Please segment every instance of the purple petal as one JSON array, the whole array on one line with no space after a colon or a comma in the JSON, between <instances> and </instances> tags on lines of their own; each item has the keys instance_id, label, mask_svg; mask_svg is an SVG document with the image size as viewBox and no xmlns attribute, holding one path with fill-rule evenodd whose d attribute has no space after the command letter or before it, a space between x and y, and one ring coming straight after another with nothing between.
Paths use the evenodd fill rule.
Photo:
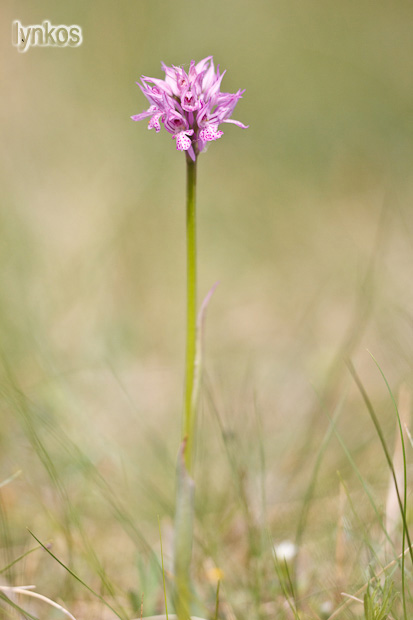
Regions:
<instances>
[{"instance_id":1,"label":"purple petal","mask_svg":"<svg viewBox=\"0 0 413 620\"><path fill-rule=\"evenodd\" d=\"M161 79L148 77L143 75L141 79L144 84L146 84L146 82L152 83L156 86L162 91L168 93L166 94L173 95L172 90L169 85L165 82L166 81Z\"/></svg>"},{"instance_id":2,"label":"purple petal","mask_svg":"<svg viewBox=\"0 0 413 620\"><path fill-rule=\"evenodd\" d=\"M193 161L195 161L195 153L192 145L192 143L190 147L187 151L188 155L190 156Z\"/></svg>"},{"instance_id":3,"label":"purple petal","mask_svg":"<svg viewBox=\"0 0 413 620\"><path fill-rule=\"evenodd\" d=\"M212 99L218 92L220 88L221 83L226 71L224 71L221 75L217 77L216 81L212 85L206 94L206 98L208 99Z\"/></svg>"},{"instance_id":4,"label":"purple petal","mask_svg":"<svg viewBox=\"0 0 413 620\"><path fill-rule=\"evenodd\" d=\"M131 116L130 118L135 121L139 121L144 119L153 114L153 110L152 112L149 108L148 110L141 113L137 115Z\"/></svg>"},{"instance_id":5,"label":"purple petal","mask_svg":"<svg viewBox=\"0 0 413 620\"><path fill-rule=\"evenodd\" d=\"M199 136L198 139L197 143L198 149L198 151L201 152L203 151L206 145L206 144Z\"/></svg>"},{"instance_id":6,"label":"purple petal","mask_svg":"<svg viewBox=\"0 0 413 620\"><path fill-rule=\"evenodd\" d=\"M214 81L215 77L215 73L214 64L212 60L210 67L205 71L203 78L203 90L206 91L208 90Z\"/></svg>"},{"instance_id":7,"label":"purple petal","mask_svg":"<svg viewBox=\"0 0 413 620\"><path fill-rule=\"evenodd\" d=\"M206 64L211 60L212 60L213 56L209 56L205 58L197 63L195 68L197 73L199 74L200 73L204 70ZM213 67L213 62L212 65Z\"/></svg>"},{"instance_id":8,"label":"purple petal","mask_svg":"<svg viewBox=\"0 0 413 620\"><path fill-rule=\"evenodd\" d=\"M245 125L239 121L238 121L231 119L224 119L222 122L235 124L236 125L244 129L250 128L249 127L249 125Z\"/></svg>"}]
</instances>

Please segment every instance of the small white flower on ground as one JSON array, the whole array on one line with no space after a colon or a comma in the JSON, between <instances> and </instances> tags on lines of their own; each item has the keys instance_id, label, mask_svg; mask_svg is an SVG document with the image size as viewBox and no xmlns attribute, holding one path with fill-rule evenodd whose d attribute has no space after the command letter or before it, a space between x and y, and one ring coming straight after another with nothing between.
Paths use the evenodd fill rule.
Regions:
<instances>
[{"instance_id":1,"label":"small white flower on ground","mask_svg":"<svg viewBox=\"0 0 413 620\"><path fill-rule=\"evenodd\" d=\"M324 601L320 606L320 613L321 613L323 617L327 617L331 615L333 611L333 604L330 602L332 601Z\"/></svg>"},{"instance_id":2,"label":"small white flower on ground","mask_svg":"<svg viewBox=\"0 0 413 620\"><path fill-rule=\"evenodd\" d=\"M274 545L274 551L276 556L279 561L284 561L288 562L292 560L296 556L297 552L297 548L295 544L289 540L285 540L278 544L279 545Z\"/></svg>"}]
</instances>

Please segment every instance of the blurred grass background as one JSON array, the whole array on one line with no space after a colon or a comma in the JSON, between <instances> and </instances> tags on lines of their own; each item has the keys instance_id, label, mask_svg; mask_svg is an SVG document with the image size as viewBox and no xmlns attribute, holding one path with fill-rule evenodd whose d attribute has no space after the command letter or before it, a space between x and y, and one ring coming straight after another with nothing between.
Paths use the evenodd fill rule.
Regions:
<instances>
[{"instance_id":1,"label":"blurred grass background","mask_svg":"<svg viewBox=\"0 0 413 620\"><path fill-rule=\"evenodd\" d=\"M136 566L157 544L157 513L164 517L165 538L173 512L174 463L178 445L183 385L185 286L184 159L166 131L156 135L129 118L148 107L136 83L142 74L162 78L160 62L179 65L211 55L226 73L223 90L247 89L233 116L251 127L245 131L227 125L224 136L200 157L198 190L199 298L217 281L221 282L208 311L201 432L206 444L199 447L198 578L205 583L205 556L225 570L224 590L239 618L253 615L254 603L244 587L254 572L244 547L249 524L263 518L259 508L264 488L266 517L275 541L294 537L307 483L330 414L345 397L339 431L382 505L387 489L387 469L362 401L352 384L343 359L352 357L392 444L396 425L386 388L366 349L374 353L396 395L401 383L411 389L413 296L412 282L413 46L413 4L406 1L307 1L210 2L145 0L96 3L4 0L1 11L0 277L1 395L0 480L20 471L21 475L1 489L3 567L32 545L26 525L43 540L53 539L55 551L72 564L106 594L145 593L147 614L163 607L159 580L143 584L152 571ZM330 574L337 521L338 469L352 478L344 452L335 443L326 454L306 545L317 547L306 588L327 588L321 599L334 600L336 584ZM77 49L32 48L22 55L11 44L11 24L16 18L25 26L43 22L82 26L83 44ZM34 553L7 575L9 582L33 582L49 595L62 596L63 582L77 602L82 596L52 559ZM227 492L234 473L245 482L246 504L238 515L237 491ZM251 584L251 591L270 598L263 585ZM349 566L357 545L353 540L348 553ZM225 459L225 446L233 454L231 467ZM361 580L357 570L347 579Z\"/></svg>"}]
</instances>

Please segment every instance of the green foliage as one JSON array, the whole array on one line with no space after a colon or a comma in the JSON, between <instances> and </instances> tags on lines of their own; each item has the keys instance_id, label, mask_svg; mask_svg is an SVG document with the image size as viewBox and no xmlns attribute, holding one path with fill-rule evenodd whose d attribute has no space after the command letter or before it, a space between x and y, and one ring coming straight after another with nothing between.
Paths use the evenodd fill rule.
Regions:
<instances>
[{"instance_id":1,"label":"green foliage","mask_svg":"<svg viewBox=\"0 0 413 620\"><path fill-rule=\"evenodd\" d=\"M387 620L391 612L393 604L397 596L394 590L394 583L388 578L386 578L383 585L378 582L374 585L369 583L364 598L364 608L365 620Z\"/></svg>"}]
</instances>

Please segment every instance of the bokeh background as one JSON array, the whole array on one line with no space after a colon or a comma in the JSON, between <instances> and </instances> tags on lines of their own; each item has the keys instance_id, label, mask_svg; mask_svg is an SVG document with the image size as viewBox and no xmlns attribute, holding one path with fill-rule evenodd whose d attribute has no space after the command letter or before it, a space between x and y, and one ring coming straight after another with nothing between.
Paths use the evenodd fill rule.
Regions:
<instances>
[{"instance_id":1,"label":"bokeh background","mask_svg":"<svg viewBox=\"0 0 413 620\"><path fill-rule=\"evenodd\" d=\"M294 538L304 489L330 415L341 402L341 432L368 482L377 485L377 502L384 501L387 485L386 466L375 433L344 360L351 358L377 410L392 447L396 425L390 397L368 350L375 356L396 396L401 385L409 395L412 368L413 112L413 4L407 1L241 0L110 1L59 3L3 0L1 11L0 321L2 385L0 479L21 473L2 489L3 566L32 545L26 525L43 540L54 539L55 550L92 582L106 571L117 589L137 596L146 589L148 613L158 610L157 585L142 586L136 565L143 552L135 526L151 546L157 546L157 513L162 517L166 548L173 507L174 464L179 442L184 363L185 277L185 163L168 133L147 132L146 122L134 123L129 118L148 106L136 83L142 74L162 78L160 63L183 65L211 54L226 73L223 90L247 89L233 116L251 126L245 131L233 126L198 159L199 298L220 281L209 308L205 336L205 381L201 410L199 459L200 547L227 575L227 594L239 618L252 611L245 589L244 556L237 557L249 522L261 519L261 498L265 490L267 518L274 539ZM307 545L316 544L320 574L311 581L330 588L331 538L337 523L338 469L351 474L345 454L335 443L328 453L317 493L324 508L315 512ZM17 18L25 25L51 23L82 26L83 44L77 48L33 48L21 55L11 43L11 23ZM61 593L66 573L50 559L37 553L18 565L10 579L34 581L51 595ZM239 460L234 468L247 478L248 519L238 518L227 486L233 471L224 457L229 444ZM200 581L209 572L200 559Z\"/></svg>"}]
</instances>

